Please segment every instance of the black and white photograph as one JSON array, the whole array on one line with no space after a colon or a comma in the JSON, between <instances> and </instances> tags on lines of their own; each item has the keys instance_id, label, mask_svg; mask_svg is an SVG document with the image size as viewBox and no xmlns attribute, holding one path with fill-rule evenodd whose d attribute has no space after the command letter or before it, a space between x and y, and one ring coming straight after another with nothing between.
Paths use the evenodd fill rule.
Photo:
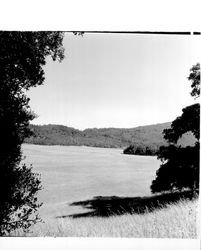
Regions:
<instances>
[{"instance_id":1,"label":"black and white photograph","mask_svg":"<svg viewBox=\"0 0 201 250\"><path fill-rule=\"evenodd\" d=\"M90 30L86 29L76 30L42 30L0 29L0 134L1 142L0 165L0 236L8 238L29 238L56 237L69 238L158 239L184 239L194 240L199 239L199 232L200 138L200 31L150 30Z\"/></svg>"}]
</instances>

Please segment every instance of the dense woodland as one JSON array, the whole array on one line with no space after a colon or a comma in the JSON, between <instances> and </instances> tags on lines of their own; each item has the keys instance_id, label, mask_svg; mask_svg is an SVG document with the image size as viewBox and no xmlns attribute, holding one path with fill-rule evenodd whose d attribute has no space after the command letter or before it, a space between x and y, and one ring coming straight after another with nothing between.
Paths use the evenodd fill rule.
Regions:
<instances>
[{"instance_id":1,"label":"dense woodland","mask_svg":"<svg viewBox=\"0 0 201 250\"><path fill-rule=\"evenodd\" d=\"M125 154L155 155L158 150L160 146L166 145L167 143L163 137L162 131L170 127L171 123L163 123L154 125L142 126L134 128L125 129L117 128L100 128L86 129L82 131L77 129L60 125L30 125L33 135L25 141L27 143L43 145L64 145L89 146L98 147L119 148L123 148ZM194 140L190 134L181 139L181 144L192 144Z\"/></svg>"}]
</instances>

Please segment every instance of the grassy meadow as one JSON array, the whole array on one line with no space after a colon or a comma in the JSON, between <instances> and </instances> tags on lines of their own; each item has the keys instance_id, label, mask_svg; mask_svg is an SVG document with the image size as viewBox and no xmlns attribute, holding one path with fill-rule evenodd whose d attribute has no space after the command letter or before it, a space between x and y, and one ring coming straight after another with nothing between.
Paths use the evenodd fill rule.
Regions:
<instances>
[{"instance_id":1,"label":"grassy meadow","mask_svg":"<svg viewBox=\"0 0 201 250\"><path fill-rule=\"evenodd\" d=\"M71 206L70 203L91 199L97 196L111 196L130 197L150 195L150 188L151 180L155 177L155 173L160 164L156 157L148 156L140 156L126 155L122 154L122 149L106 148L80 147L78 146L45 146L24 144L23 151L26 157L25 161L28 165L33 163L33 172L41 173L41 180L43 188L38 194L39 201L44 203L39 211L43 220L51 218L56 220L56 216L65 216L86 211L80 206Z\"/></svg>"},{"instance_id":2,"label":"grassy meadow","mask_svg":"<svg viewBox=\"0 0 201 250\"><path fill-rule=\"evenodd\" d=\"M56 221L50 219L45 223L40 223L32 227L30 233L25 233L19 230L13 233L11 236L30 236L41 237L45 236L58 237L121 237L154 238L188 238L193 239L198 237L198 230L196 216L198 202L195 200L191 201L187 200L182 200L177 203L173 203L164 208L162 208L151 213L148 212L143 214L128 214L113 216L105 218L97 217L80 218L72 219L74 218L60 219Z\"/></svg>"},{"instance_id":3,"label":"grassy meadow","mask_svg":"<svg viewBox=\"0 0 201 250\"><path fill-rule=\"evenodd\" d=\"M123 155L121 149L111 149L86 147L48 146L31 145L25 144L23 147L23 152L26 157L25 162L29 164L33 163L33 171L41 174L41 178L43 189L38 193L39 201L44 202L39 211L39 213L44 223L39 223L31 227L29 232L24 232L20 230L13 232L10 236L54 236L77 237L133 237L176 238L196 238L198 234L196 216L198 203L197 199L190 200L187 192L181 200L180 194L171 195L167 194L161 195L151 195L149 187L160 164L156 157L150 156L141 156Z\"/></svg>"}]
</instances>

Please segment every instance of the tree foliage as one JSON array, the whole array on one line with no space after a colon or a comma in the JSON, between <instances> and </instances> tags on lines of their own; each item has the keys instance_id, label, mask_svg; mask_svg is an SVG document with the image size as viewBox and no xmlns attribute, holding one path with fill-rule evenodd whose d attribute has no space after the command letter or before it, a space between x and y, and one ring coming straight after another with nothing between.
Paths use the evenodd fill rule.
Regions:
<instances>
[{"instance_id":1,"label":"tree foliage","mask_svg":"<svg viewBox=\"0 0 201 250\"><path fill-rule=\"evenodd\" d=\"M29 106L29 99L26 95L26 91L31 87L34 87L42 84L44 80L44 73L43 66L45 65L47 56L51 56L53 60L62 60L64 56L64 49L62 45L63 33L59 32L1 32L0 33L0 123L0 136L1 140L0 163L0 234L3 235L12 230L19 227L26 229L33 223L35 223L39 218L36 212L40 205L37 201L36 193L41 189L39 176L32 172L32 168L20 163L22 159L21 145L26 137L30 136L31 132L29 128L29 123L35 116Z\"/></svg>"},{"instance_id":2,"label":"tree foliage","mask_svg":"<svg viewBox=\"0 0 201 250\"><path fill-rule=\"evenodd\" d=\"M158 151L159 147L159 146L155 144L147 146L142 144L140 145L139 145L134 144L129 146L125 149L124 149L123 153L125 154L142 155L156 155Z\"/></svg>"},{"instance_id":3,"label":"tree foliage","mask_svg":"<svg viewBox=\"0 0 201 250\"><path fill-rule=\"evenodd\" d=\"M171 143L175 143L179 140L178 139L182 137L182 135L190 131L191 131L194 136L195 136L196 140L199 140L200 136L200 132L199 128L200 124L200 105L201 104L197 103L190 106L184 107L186 108L182 109L182 115L178 117L172 122L171 127L170 129L165 129L163 133L166 140Z\"/></svg>"},{"instance_id":4,"label":"tree foliage","mask_svg":"<svg viewBox=\"0 0 201 250\"><path fill-rule=\"evenodd\" d=\"M188 79L189 80L193 83L191 84L192 90L191 95L195 97L196 98L200 96L200 63L197 63L197 64L193 66L190 70L190 73Z\"/></svg>"},{"instance_id":5,"label":"tree foliage","mask_svg":"<svg viewBox=\"0 0 201 250\"><path fill-rule=\"evenodd\" d=\"M200 146L199 142L200 136L200 105L201 104L197 103L190 106L185 107L182 111L182 115L176 118L172 123L170 129L166 129L163 131L164 137L169 143L169 146L165 146L161 147L158 154L158 158L163 162L159 169L156 173L156 179L152 181L151 190L154 194L156 192L167 191L172 191L176 189L181 190L184 188L190 188L188 189L198 190L199 186L199 158ZM191 68L190 73L188 79L192 81L192 90L191 95L199 98L200 92L200 66L201 65L197 64ZM194 146L181 147L177 145L178 140L187 132L192 132L196 139Z\"/></svg>"}]
</instances>

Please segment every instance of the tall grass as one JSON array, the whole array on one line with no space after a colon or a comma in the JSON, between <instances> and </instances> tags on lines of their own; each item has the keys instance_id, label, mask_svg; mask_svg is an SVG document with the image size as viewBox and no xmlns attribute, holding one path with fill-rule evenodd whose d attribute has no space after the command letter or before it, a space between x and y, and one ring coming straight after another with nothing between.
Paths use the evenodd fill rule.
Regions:
<instances>
[{"instance_id":1,"label":"tall grass","mask_svg":"<svg viewBox=\"0 0 201 250\"><path fill-rule=\"evenodd\" d=\"M188 200L183 200L176 203L169 204L167 207L156 210L153 212L149 212L142 214L127 214L119 216L103 217L74 218L69 218L54 220L56 219L49 220L44 223L38 224L31 228L32 232L24 233L19 230L13 233L11 236L37 236L82 237L123 237L166 238L197 238L198 234L197 209L198 199L190 201Z\"/></svg>"}]
</instances>

